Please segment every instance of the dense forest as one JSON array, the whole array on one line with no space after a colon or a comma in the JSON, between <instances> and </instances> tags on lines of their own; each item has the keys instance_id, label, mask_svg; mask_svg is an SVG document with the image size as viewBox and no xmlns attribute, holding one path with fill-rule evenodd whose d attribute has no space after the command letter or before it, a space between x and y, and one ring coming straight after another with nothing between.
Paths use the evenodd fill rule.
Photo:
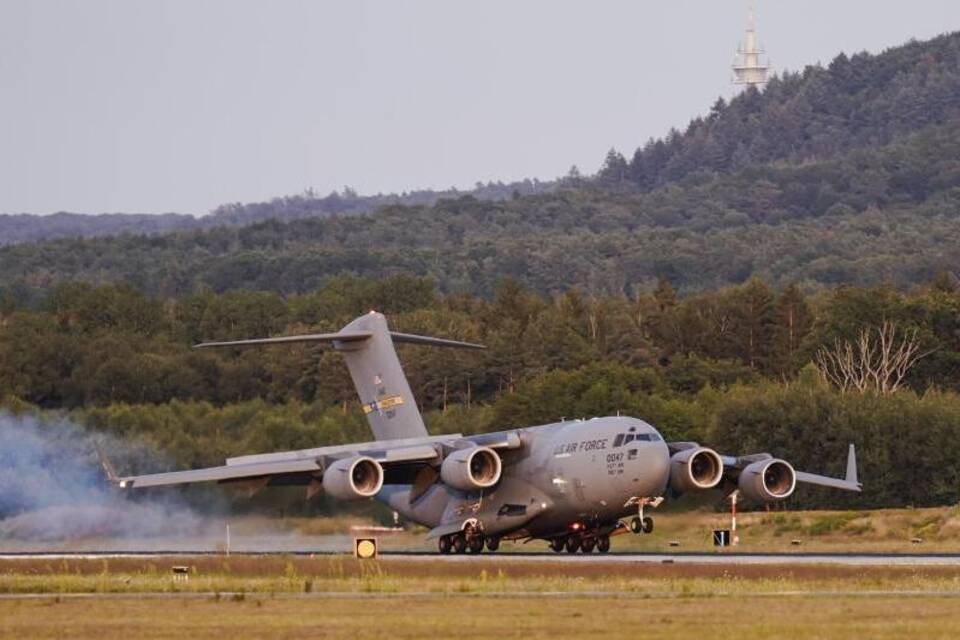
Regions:
<instances>
[{"instance_id":1,"label":"dense forest","mask_svg":"<svg viewBox=\"0 0 960 640\"><path fill-rule=\"evenodd\" d=\"M275 198L267 202L251 203L233 203L219 206L208 215L200 216L185 214L139 214L119 213L94 215L62 212L50 215L0 214L0 246L64 238L80 238L126 234L147 235L178 231L250 224L266 220L289 220L307 217L323 217L331 215L351 215L367 213L385 205L431 205L442 199L468 195L481 200L502 200L517 196L550 192L558 183L533 180L524 180L509 183L497 182L477 183L472 190L418 190L395 194L363 196L348 187L321 197L311 188L301 194Z\"/></svg>"},{"instance_id":2,"label":"dense forest","mask_svg":"<svg viewBox=\"0 0 960 640\"><path fill-rule=\"evenodd\" d=\"M870 479L862 505L933 504L956 501L960 487L960 385L960 289L947 275L906 295L890 287L841 287L810 296L791 286L777 293L761 280L680 299L667 281L637 298L589 296L575 289L549 299L506 280L489 299L464 295L439 296L430 280L399 275L381 281L342 277L311 293L285 297L266 292L200 293L177 299L150 297L126 285L61 284L39 308L19 307L8 301L0 317L0 395L9 409L66 412L87 427L166 452L169 466L216 464L228 455L363 440L370 437L349 378L336 352L306 345L220 352L190 350L197 341L336 329L371 307L387 313L395 330L464 339L489 345L484 352L458 352L405 345L400 354L431 431L471 433L621 412L650 420L671 440L701 440L737 453L771 449L810 469L838 473L848 441L860 445L862 473ZM921 355L897 392L839 390L814 364L822 347L855 342L862 328L884 321L896 327L897 339L914 339ZM801 505L847 504L843 496L806 490L798 499Z\"/></svg>"},{"instance_id":3,"label":"dense forest","mask_svg":"<svg viewBox=\"0 0 960 640\"><path fill-rule=\"evenodd\" d=\"M629 163L615 152L609 155L600 179L609 184L625 181L647 190L702 173L729 172L760 164L783 161L797 164L843 155L852 150L885 146L902 135L954 121L960 112L960 34L954 33L923 42L912 42L877 55L859 53L850 57L841 53L826 68L811 65L801 72L786 72L772 79L763 92L748 91L729 103L720 98L706 117L694 119L683 133L674 130L662 140L652 140L636 151Z\"/></svg>"}]
</instances>

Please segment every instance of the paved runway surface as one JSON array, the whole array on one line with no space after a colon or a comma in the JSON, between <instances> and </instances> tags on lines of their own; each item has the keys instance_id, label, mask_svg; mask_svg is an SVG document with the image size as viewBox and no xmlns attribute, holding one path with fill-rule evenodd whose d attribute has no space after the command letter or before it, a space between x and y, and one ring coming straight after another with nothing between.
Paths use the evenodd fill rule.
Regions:
<instances>
[{"instance_id":1,"label":"paved runway surface","mask_svg":"<svg viewBox=\"0 0 960 640\"><path fill-rule=\"evenodd\" d=\"M384 560L401 562L406 560L446 562L450 563L487 560L560 563L656 563L737 565L742 564L805 565L821 564L834 565L907 566L927 565L960 566L960 554L880 554L810 553L752 553L730 552L704 553L691 552L675 553L618 553L583 555L556 554L549 552L517 553L512 552L453 555L442 555L431 552L388 552L380 554ZM0 553L0 559L149 558L187 556L221 555L220 553L205 551L152 551L147 553L102 551L74 553L55 552L47 553ZM313 550L299 550L270 553L233 553L234 556L286 555L347 555Z\"/></svg>"}]
</instances>

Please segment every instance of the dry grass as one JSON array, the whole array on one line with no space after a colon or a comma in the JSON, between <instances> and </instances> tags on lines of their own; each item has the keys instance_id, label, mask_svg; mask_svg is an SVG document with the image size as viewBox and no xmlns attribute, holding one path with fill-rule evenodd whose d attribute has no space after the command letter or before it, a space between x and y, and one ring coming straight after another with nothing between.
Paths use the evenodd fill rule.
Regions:
<instances>
[{"instance_id":1,"label":"dry grass","mask_svg":"<svg viewBox=\"0 0 960 640\"><path fill-rule=\"evenodd\" d=\"M364 563L349 557L201 557L142 559L38 560L34 559L0 560L0 593L23 594L188 592L301 593L489 593L602 592L614 594L677 595L703 595L781 592L788 591L865 591L960 592L960 567L946 566L915 567L903 566L780 565L639 564L610 561L582 563L518 560L504 556L448 562L390 559ZM190 578L185 581L175 580L169 569L176 564L190 567Z\"/></svg>"},{"instance_id":2,"label":"dry grass","mask_svg":"<svg viewBox=\"0 0 960 640\"><path fill-rule=\"evenodd\" d=\"M161 600L100 599L91 601L45 599L41 601L0 602L0 638L94 638L101 640L137 638L221 638L246 637L301 639L305 637L344 638L382 637L401 638L445 637L494 638L553 638L642 636L660 639L701 637L706 634L719 640L750 638L756 639L859 638L883 639L909 637L956 638L957 599L939 597L894 598L834 597L651 598L621 597L612 599L529 596L506 599L487 596L351 599L312 598L295 600L247 596L235 599Z\"/></svg>"},{"instance_id":3,"label":"dry grass","mask_svg":"<svg viewBox=\"0 0 960 640\"><path fill-rule=\"evenodd\" d=\"M661 639L696 637L708 632L711 638L726 639L956 637L956 620L960 605L960 566L925 567L810 565L750 565L640 564L609 561L563 563L494 556L449 562L391 559L361 562L346 556L298 557L269 556L57 560L29 559L0 560L0 593L41 595L21 600L0 598L0 638L213 638L238 637L283 638L443 637L498 638L618 637L640 633ZM190 566L189 581L175 581L169 571L172 565Z\"/></svg>"}]
</instances>

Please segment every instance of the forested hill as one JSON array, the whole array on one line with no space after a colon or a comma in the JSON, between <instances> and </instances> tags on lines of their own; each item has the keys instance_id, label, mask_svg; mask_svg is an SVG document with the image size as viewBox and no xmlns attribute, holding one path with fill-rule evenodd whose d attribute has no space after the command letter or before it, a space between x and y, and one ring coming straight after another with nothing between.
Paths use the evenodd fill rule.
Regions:
<instances>
[{"instance_id":1,"label":"forested hill","mask_svg":"<svg viewBox=\"0 0 960 640\"><path fill-rule=\"evenodd\" d=\"M221 226L244 225L271 219L288 220L309 217L364 214L386 205L431 205L443 198L452 198L468 195L484 200L497 201L520 195L544 193L556 188L556 181L527 180L508 183L499 182L477 183L473 190L418 190L396 194L363 196L348 187L321 197L310 188L302 194L275 198L266 202L224 204L205 216L171 213L158 215L121 213L95 215L63 212L50 215L0 214L0 246L21 243L65 238L92 237L125 234L153 234L175 231L207 229Z\"/></svg>"},{"instance_id":2,"label":"forested hill","mask_svg":"<svg viewBox=\"0 0 960 640\"><path fill-rule=\"evenodd\" d=\"M556 191L492 202L466 196L418 206L388 205L371 214L263 222L249 226L190 231L151 237L121 237L21 245L0 249L0 287L22 298L62 280L127 281L150 293L177 295L197 290L264 289L286 293L310 291L336 274L349 273L377 277L401 271L434 277L442 290L489 294L501 277L510 276L539 292L552 293L578 286L586 291L631 295L665 277L681 290L699 290L743 282L755 274L776 285L891 284L907 287L960 264L960 33L871 55L840 56L825 68L815 67L776 79L764 93L748 92L727 103L718 102L707 117L642 148L629 162L612 152L597 179L567 178Z\"/></svg>"},{"instance_id":3,"label":"forested hill","mask_svg":"<svg viewBox=\"0 0 960 640\"><path fill-rule=\"evenodd\" d=\"M841 53L826 67L810 66L801 72L787 72L771 80L764 92L748 91L729 103L719 98L707 116L693 120L685 132L671 131L664 139L652 140L637 150L629 162L614 152L609 155L601 177L607 184L625 181L648 190L698 173L725 172L774 161L805 162L833 157L857 148L887 145L899 135L934 125L940 125L957 118L960 111L960 34L954 33L923 42L912 41L878 55L859 53L850 57Z\"/></svg>"},{"instance_id":4,"label":"forested hill","mask_svg":"<svg viewBox=\"0 0 960 640\"><path fill-rule=\"evenodd\" d=\"M194 216L174 213L160 214L143 214L129 213L92 215L62 212L49 215L15 214L0 214L0 246L19 243L30 242L69 237L86 237L125 234L153 234L176 230L196 228L197 220Z\"/></svg>"}]
</instances>

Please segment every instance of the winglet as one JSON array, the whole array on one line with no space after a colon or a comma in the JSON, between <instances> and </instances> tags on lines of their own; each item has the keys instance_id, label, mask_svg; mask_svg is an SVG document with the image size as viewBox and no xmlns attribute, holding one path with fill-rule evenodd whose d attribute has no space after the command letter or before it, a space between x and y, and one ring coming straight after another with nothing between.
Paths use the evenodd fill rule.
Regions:
<instances>
[{"instance_id":1,"label":"winglet","mask_svg":"<svg viewBox=\"0 0 960 640\"><path fill-rule=\"evenodd\" d=\"M123 486L121 481L112 463L109 459L98 441L95 440L93 444L95 448L101 465L105 472L110 483L119 486Z\"/></svg>"},{"instance_id":2,"label":"winglet","mask_svg":"<svg viewBox=\"0 0 960 640\"><path fill-rule=\"evenodd\" d=\"M862 491L862 485L858 478L855 449L854 444L849 445L845 477L843 479L830 477L801 471L795 471L795 477L798 482L858 492Z\"/></svg>"},{"instance_id":3,"label":"winglet","mask_svg":"<svg viewBox=\"0 0 960 640\"><path fill-rule=\"evenodd\" d=\"M852 442L849 446L845 480L849 483L856 485L859 485L856 458L855 447Z\"/></svg>"}]
</instances>

